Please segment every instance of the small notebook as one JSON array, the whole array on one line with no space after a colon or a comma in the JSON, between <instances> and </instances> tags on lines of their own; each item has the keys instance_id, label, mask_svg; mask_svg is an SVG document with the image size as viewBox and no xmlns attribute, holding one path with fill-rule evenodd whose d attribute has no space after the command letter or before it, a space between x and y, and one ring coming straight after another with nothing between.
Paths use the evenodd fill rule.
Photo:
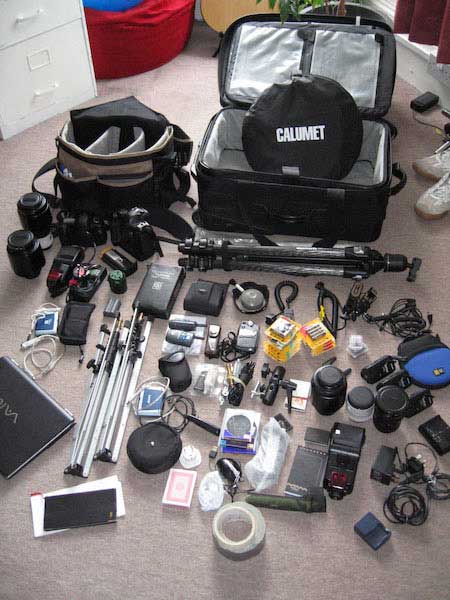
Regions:
<instances>
[{"instance_id":1,"label":"small notebook","mask_svg":"<svg viewBox=\"0 0 450 600\"><path fill-rule=\"evenodd\" d=\"M73 528L105 524L116 521L117 507L116 488L105 489L78 493L71 493L45 497L44 526L44 531L57 530L67 528Z\"/></svg>"},{"instance_id":2,"label":"small notebook","mask_svg":"<svg viewBox=\"0 0 450 600\"><path fill-rule=\"evenodd\" d=\"M323 479L327 461L327 453L301 446L298 446L292 465L285 491L285 495L297 496L301 496L309 489L315 487L322 487L323 483Z\"/></svg>"}]
</instances>

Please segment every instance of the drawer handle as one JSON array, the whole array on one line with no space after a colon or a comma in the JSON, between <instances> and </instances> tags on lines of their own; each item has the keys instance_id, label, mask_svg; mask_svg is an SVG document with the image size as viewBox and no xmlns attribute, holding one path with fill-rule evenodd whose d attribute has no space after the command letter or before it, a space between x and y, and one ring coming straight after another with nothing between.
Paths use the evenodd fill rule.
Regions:
<instances>
[{"instance_id":1,"label":"drawer handle","mask_svg":"<svg viewBox=\"0 0 450 600\"><path fill-rule=\"evenodd\" d=\"M40 90L35 90L34 92L34 96L39 97L50 93L57 89L59 86L58 82L54 82L52 85L47 88Z\"/></svg>"},{"instance_id":2,"label":"drawer handle","mask_svg":"<svg viewBox=\"0 0 450 600\"><path fill-rule=\"evenodd\" d=\"M27 15L25 14L19 14L16 18L16 23L19 24L33 19L38 17L43 14L45 12L43 8L39 8L33 13L31 13Z\"/></svg>"}]
</instances>

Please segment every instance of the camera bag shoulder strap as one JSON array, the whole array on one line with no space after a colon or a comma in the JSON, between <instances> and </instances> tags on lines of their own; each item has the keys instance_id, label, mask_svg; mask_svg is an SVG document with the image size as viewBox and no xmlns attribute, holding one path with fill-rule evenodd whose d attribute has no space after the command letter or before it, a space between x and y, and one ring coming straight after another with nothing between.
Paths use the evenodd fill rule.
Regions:
<instances>
[{"instance_id":1,"label":"camera bag shoulder strap","mask_svg":"<svg viewBox=\"0 0 450 600\"><path fill-rule=\"evenodd\" d=\"M32 192L38 192L44 196L48 201L52 207L57 208L59 200L57 196L57 185L55 178L53 182L54 190L54 194L42 192L36 188L35 183L36 179L47 173L51 171L56 170L56 163L57 159L58 158L54 157L44 164L37 172L34 176L32 182Z\"/></svg>"}]
</instances>

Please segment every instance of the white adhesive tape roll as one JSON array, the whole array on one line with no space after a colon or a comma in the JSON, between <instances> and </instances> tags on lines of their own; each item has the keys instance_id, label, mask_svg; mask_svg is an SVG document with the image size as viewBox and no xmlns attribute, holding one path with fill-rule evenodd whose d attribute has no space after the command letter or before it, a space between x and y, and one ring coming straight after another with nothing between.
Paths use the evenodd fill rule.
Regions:
<instances>
[{"instance_id":1,"label":"white adhesive tape roll","mask_svg":"<svg viewBox=\"0 0 450 600\"><path fill-rule=\"evenodd\" d=\"M264 544L266 527L264 519L260 511L255 507L244 502L236 502L223 506L217 513L214 519L212 529L213 538L216 545L220 552L225 556L233 560L244 560L259 553ZM238 522L240 521L250 525L250 532L242 539L237 541L229 538L223 529L230 523Z\"/></svg>"}]
</instances>

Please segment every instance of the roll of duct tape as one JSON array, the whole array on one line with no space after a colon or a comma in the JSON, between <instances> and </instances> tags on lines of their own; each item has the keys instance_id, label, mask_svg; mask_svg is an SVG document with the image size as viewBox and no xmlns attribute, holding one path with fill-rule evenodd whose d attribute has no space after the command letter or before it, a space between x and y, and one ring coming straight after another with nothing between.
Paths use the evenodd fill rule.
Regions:
<instances>
[{"instance_id":1,"label":"roll of duct tape","mask_svg":"<svg viewBox=\"0 0 450 600\"><path fill-rule=\"evenodd\" d=\"M219 551L225 556L233 560L244 560L259 553L264 545L266 528L264 519L260 511L255 507L244 502L235 502L224 506L219 510L215 516L212 527L213 539ZM238 540L230 539L225 532L225 528L231 523L237 522L241 522L250 526L250 532L242 539Z\"/></svg>"}]
</instances>

